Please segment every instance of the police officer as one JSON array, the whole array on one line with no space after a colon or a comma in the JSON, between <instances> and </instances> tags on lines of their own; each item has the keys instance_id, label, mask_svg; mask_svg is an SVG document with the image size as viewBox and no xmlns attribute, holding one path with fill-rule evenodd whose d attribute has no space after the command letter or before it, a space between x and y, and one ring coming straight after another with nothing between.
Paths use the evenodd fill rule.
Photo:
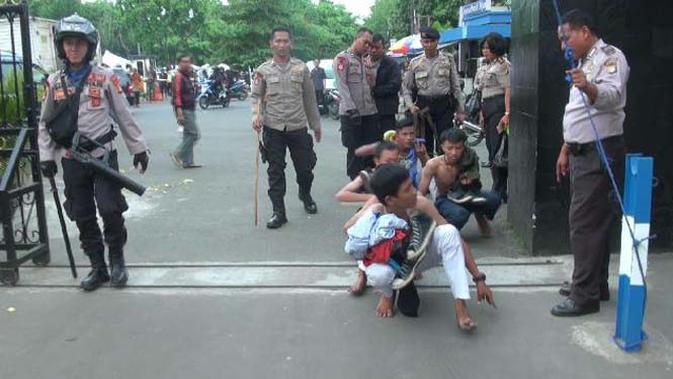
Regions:
<instances>
[{"instance_id":1,"label":"police officer","mask_svg":"<svg viewBox=\"0 0 673 379\"><path fill-rule=\"evenodd\" d=\"M561 288L561 293L569 297L552 308L551 313L556 316L577 316L600 311L600 300L609 300L608 275L610 229L616 219L614 209L619 206L610 200L612 190L610 181L595 145L595 135L588 115L589 111L615 174L622 175L625 150L623 136L623 124L625 117L626 91L630 68L622 52L615 47L607 44L597 36L595 27L590 16L578 10L573 10L564 15L559 31L559 37L563 46L572 48L574 58L579 61L579 67L568 71L572 78L572 85L563 120L563 144L556 165L557 181L570 174L571 200L569 213L570 233L570 246L574 259L574 268L571 288Z\"/></svg>"},{"instance_id":2,"label":"police officer","mask_svg":"<svg viewBox=\"0 0 673 379\"><path fill-rule=\"evenodd\" d=\"M336 55L333 64L336 80L336 85L341 98L339 109L341 128L341 137L343 146L347 148L347 166L346 173L352 179L358 176L360 172L373 164L371 157L355 157L355 151L358 147L378 141L382 139L382 133L379 128L377 118L377 110L371 89L375 83L370 61L367 56L373 35L369 29L363 27L359 29L350 48Z\"/></svg>"},{"instance_id":3,"label":"police officer","mask_svg":"<svg viewBox=\"0 0 673 379\"><path fill-rule=\"evenodd\" d=\"M92 270L81 283L81 288L88 291L94 290L110 280L113 287L125 287L128 277L124 261L123 248L128 237L122 214L128 207L119 185L94 171L88 166L71 158L71 152L55 141L50 133L49 122L55 118L60 106L68 97L81 91L77 116L77 133L106 147L98 147L94 144L82 145L95 157L102 159L106 149L110 151L108 165L118 171L117 153L114 142L116 134L112 126L115 119L118 124L128 149L134 156L133 163L143 173L148 167L148 148L137 124L130 113L126 99L118 79L111 70L90 64L98 41L98 35L93 25L87 20L75 14L59 21L55 27L55 44L59 58L64 59L64 69L49 76L39 124L39 146L42 172L45 177L53 177L57 171L56 159L61 158L66 199L64 207L69 217L76 222L80 235L81 247L90 260ZM111 270L109 274L104 256L105 242L108 246ZM102 235L97 221L97 209L103 221L105 231Z\"/></svg>"},{"instance_id":4,"label":"police officer","mask_svg":"<svg viewBox=\"0 0 673 379\"><path fill-rule=\"evenodd\" d=\"M309 214L317 213L317 206L311 195L311 188L314 177L313 172L317 159L313 147L313 141L307 130L307 124L313 131L316 141L320 143L321 135L320 117L317 107L313 83L306 65L301 61L291 57L292 41L291 32L286 28L279 27L272 30L270 37L270 45L274 57L257 68L251 96L253 100L253 128L258 132L262 131L266 157L269 165L267 171L269 183L268 193L273 206L273 214L266 227L275 230L287 222L284 200L286 190L285 169L286 148L289 149L296 173L299 190L299 198L303 203L305 211Z\"/></svg>"},{"instance_id":5,"label":"police officer","mask_svg":"<svg viewBox=\"0 0 673 379\"><path fill-rule=\"evenodd\" d=\"M403 91L405 103L413 115L427 108L434 124L437 134L435 135L430 125L426 123L425 137L427 150L430 155L441 154L441 149L436 141L441 133L452 126L455 110L457 119L464 119L464 98L461 90L454 58L450 55L441 54L438 49L439 32L433 28L425 27L420 29L421 42L424 50L423 54L411 60L408 71L403 79Z\"/></svg>"}]
</instances>

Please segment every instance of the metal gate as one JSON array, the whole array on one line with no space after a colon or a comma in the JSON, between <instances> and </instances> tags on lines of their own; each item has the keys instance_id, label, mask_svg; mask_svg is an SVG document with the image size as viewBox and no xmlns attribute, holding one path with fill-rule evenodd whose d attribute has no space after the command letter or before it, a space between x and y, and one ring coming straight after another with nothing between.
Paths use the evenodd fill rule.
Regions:
<instances>
[{"instance_id":1,"label":"metal gate","mask_svg":"<svg viewBox=\"0 0 673 379\"><path fill-rule=\"evenodd\" d=\"M2 228L0 235L0 282L12 286L19 281L19 265L30 260L39 265L47 265L50 260L44 198L39 162L39 150L37 142L38 103L35 84L33 80L33 69L30 42L28 5L24 2L14 5L0 5L0 17L8 21L11 44L11 51L0 51L1 60L0 71L0 221ZM20 46L16 46L17 36L20 36Z\"/></svg>"}]
</instances>

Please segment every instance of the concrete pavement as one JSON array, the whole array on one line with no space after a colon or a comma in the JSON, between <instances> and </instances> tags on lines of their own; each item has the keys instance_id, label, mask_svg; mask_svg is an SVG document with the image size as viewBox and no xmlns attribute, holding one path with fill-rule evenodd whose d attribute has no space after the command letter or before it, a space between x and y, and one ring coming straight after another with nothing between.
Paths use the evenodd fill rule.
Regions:
<instances>
[{"instance_id":1,"label":"concrete pavement","mask_svg":"<svg viewBox=\"0 0 673 379\"><path fill-rule=\"evenodd\" d=\"M61 379L90 378L385 378L540 378L673 378L673 311L672 290L673 253L652 255L648 273L649 295L645 330L651 337L640 354L624 354L610 340L614 328L615 300L602 305L602 313L575 319L557 319L549 315L549 308L560 300L556 287L571 276L572 261L568 256L544 258L521 257L515 241L504 225L504 211L494 221L495 237L481 238L472 220L463 232L495 292L498 308L468 304L479 327L474 335L461 334L455 325L451 296L439 269L429 272L419 283L422 302L420 317L413 320L399 315L389 321L374 317L377 296L370 291L360 299L344 293L355 272L343 251L341 225L356 208L339 204L332 197L345 182L343 149L339 143L337 123L324 119L324 141L315 148L319 157L314 193L321 212L313 217L305 214L295 195L294 172L289 164L287 203L290 223L278 232L252 226L255 139L249 128L250 113L247 103L233 102L230 109L215 108L197 114L203 137L196 151L196 161L206 166L199 170L175 169L167 155L179 142L175 124L168 104L146 104L134 111L148 138L153 152L149 174L128 173L152 188L144 197L127 194L131 209L127 214L130 239L126 253L130 264L130 287L121 291L104 288L93 293L81 293L68 272L53 204L49 208L53 264L46 268L22 267L19 288L0 287L0 378ZM262 222L270 215L263 183L260 198ZM121 167L129 169L132 161L121 146ZM86 261L76 247L81 276L86 274ZM613 257L611 285L615 285L617 257ZM77 246L75 227L70 225L73 246ZM487 187L491 176L482 172Z\"/></svg>"}]
</instances>

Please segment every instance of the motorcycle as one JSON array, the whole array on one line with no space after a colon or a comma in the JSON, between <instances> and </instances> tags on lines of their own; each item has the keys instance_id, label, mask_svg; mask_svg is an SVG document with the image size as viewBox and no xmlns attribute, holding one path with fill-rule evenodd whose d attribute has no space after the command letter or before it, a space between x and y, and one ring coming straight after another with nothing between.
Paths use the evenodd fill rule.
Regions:
<instances>
[{"instance_id":1,"label":"motorcycle","mask_svg":"<svg viewBox=\"0 0 673 379\"><path fill-rule=\"evenodd\" d=\"M332 119L337 120L339 119L339 106L341 99L339 93L339 91L335 88L329 89L325 95L324 103L327 107L327 112Z\"/></svg>"},{"instance_id":2,"label":"motorcycle","mask_svg":"<svg viewBox=\"0 0 673 379\"><path fill-rule=\"evenodd\" d=\"M485 132L481 126L479 120L481 94L476 91L466 97L465 107L466 113L466 119L461 123L454 120L454 124L466 133L468 137L467 145L471 147L477 146L485 137Z\"/></svg>"},{"instance_id":3,"label":"motorcycle","mask_svg":"<svg viewBox=\"0 0 673 379\"><path fill-rule=\"evenodd\" d=\"M248 97L249 91L248 85L245 81L241 80L237 80L229 89L229 97L236 98L240 101L244 101Z\"/></svg>"},{"instance_id":4,"label":"motorcycle","mask_svg":"<svg viewBox=\"0 0 673 379\"><path fill-rule=\"evenodd\" d=\"M207 109L211 105L220 105L224 107L228 107L230 102L230 97L228 96L226 88L221 88L220 93L216 93L215 85L215 81L211 80L206 80L201 83L201 89L199 94L197 97L197 101L201 109Z\"/></svg>"}]
</instances>

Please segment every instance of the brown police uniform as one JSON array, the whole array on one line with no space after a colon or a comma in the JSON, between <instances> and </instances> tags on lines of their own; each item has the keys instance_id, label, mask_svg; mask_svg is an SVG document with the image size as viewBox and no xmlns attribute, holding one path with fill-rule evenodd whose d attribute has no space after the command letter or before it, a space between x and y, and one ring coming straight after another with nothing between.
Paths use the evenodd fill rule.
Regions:
<instances>
[{"instance_id":1,"label":"brown police uniform","mask_svg":"<svg viewBox=\"0 0 673 379\"><path fill-rule=\"evenodd\" d=\"M356 157L354 153L358 147L381 140L382 133L378 125L376 104L372 95L372 86L374 82L374 71L368 58L362 57L352 53L349 49L338 54L334 59L333 66L336 78L335 82L341 98L339 109L342 143L347 149L347 166L346 173L352 180L364 169L373 165L372 157Z\"/></svg>"},{"instance_id":2,"label":"brown police uniform","mask_svg":"<svg viewBox=\"0 0 673 379\"><path fill-rule=\"evenodd\" d=\"M318 111L313 83L307 67L300 59L291 58L287 64L280 64L270 60L258 67L251 94L253 101L253 121L260 115L263 120L263 139L269 164L267 169L269 184L268 194L271 200L274 212L285 216L284 198L286 191L286 183L284 170L286 165L285 159L286 149L289 149L296 173L299 187L299 195L302 200L310 198L310 193L314 177L313 172L317 159L313 147L313 140L307 131L307 125L313 130L320 130L320 116Z\"/></svg>"},{"instance_id":3,"label":"brown police uniform","mask_svg":"<svg viewBox=\"0 0 673 379\"><path fill-rule=\"evenodd\" d=\"M615 47L598 40L586 57L580 63L580 67L586 74L588 80L597 87L598 94L594 103L590 105L588 97L575 87L571 88L563 120L563 134L565 143L569 146L571 200L569 216L570 230L570 247L575 260L570 298L579 305L598 302L601 291L607 291L609 252L609 233L619 211L619 205L610 199L614 197L609 178L595 146L595 138L582 95L586 99L593 120L611 163L613 171L618 177L622 178L625 150L623 136L623 124L625 116L626 92L629 73L629 66L622 52Z\"/></svg>"}]
</instances>

